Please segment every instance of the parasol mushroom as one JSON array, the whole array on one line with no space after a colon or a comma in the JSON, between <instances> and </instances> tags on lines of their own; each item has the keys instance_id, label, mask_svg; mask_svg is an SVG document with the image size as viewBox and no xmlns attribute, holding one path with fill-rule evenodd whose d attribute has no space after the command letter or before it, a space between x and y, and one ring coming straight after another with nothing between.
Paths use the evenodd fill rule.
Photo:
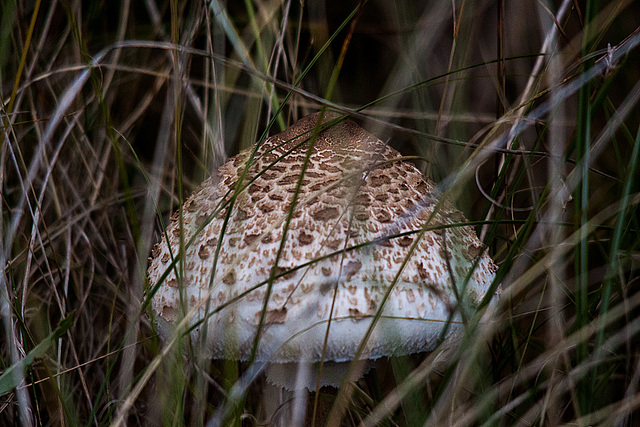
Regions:
<instances>
[{"instance_id":1,"label":"parasol mushroom","mask_svg":"<svg viewBox=\"0 0 640 427\"><path fill-rule=\"evenodd\" d=\"M322 123L326 128L314 137L319 113L306 116L280 134L267 138L254 153L249 149L228 160L187 199L183 207L182 230L175 214L161 242L154 247L147 275L152 286L161 283L151 302L160 322L170 326L180 318L181 300L185 311L191 310L192 338L198 340L206 324L205 348L211 358L241 360L253 359L268 363L267 380L290 389L316 389L316 384L338 386L344 377L346 362L434 350L441 335L456 335L462 309L478 306L494 278L496 267L471 227L462 225L466 219L448 200L440 198L435 186L412 164L401 159L400 154L350 120L339 121L339 115L327 113ZM325 363L319 382L314 375L295 375L300 364L317 369L320 362ZM183 256L183 274L179 278L178 257ZM373 322L377 322L367 340L362 342ZM184 243L181 255L180 235Z\"/></svg>"}]
</instances>

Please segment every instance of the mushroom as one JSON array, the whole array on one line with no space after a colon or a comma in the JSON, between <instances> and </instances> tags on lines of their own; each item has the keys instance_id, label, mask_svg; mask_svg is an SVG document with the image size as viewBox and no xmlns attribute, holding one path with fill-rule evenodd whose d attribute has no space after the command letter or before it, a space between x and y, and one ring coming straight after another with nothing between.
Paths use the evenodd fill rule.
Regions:
<instances>
[{"instance_id":1,"label":"mushroom","mask_svg":"<svg viewBox=\"0 0 640 427\"><path fill-rule=\"evenodd\" d=\"M313 137L319 114L308 115L281 133L266 139L255 151L245 150L225 163L185 201L182 211L182 227L175 214L161 242L154 247L147 275L152 286L163 280L151 302L160 322L170 325L179 319L181 310L191 310L191 339L198 339L206 325L205 348L211 358L250 361L255 344L254 360L268 363L267 380L290 389L316 389L317 379L312 375L298 375L295 368L304 365L317 369L320 362L324 363L319 385L338 386L346 373L345 364L356 358L363 360L434 350L445 330L448 337L460 330L460 312L466 307L477 307L494 279L496 267L472 228L461 224L467 220L449 201L440 197L435 186L412 164L402 160L399 153L352 121L328 112L324 117L322 131ZM373 322L377 322L367 340L362 342Z\"/></svg>"}]
</instances>

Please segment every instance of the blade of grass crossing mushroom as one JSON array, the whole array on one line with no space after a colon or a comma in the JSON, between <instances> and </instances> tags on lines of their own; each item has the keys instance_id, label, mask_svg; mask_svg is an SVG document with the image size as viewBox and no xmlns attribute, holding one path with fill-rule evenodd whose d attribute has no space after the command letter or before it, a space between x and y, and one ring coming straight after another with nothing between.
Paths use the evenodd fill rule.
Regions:
<instances>
[{"instance_id":1,"label":"blade of grass crossing mushroom","mask_svg":"<svg viewBox=\"0 0 640 427\"><path fill-rule=\"evenodd\" d=\"M353 18L348 32L343 43L337 63L333 70L332 74L330 78L325 98L330 101L344 62L349 45L361 12L367 0L361 0L352 13ZM319 392L315 394L312 418L312 427L314 427L317 413ZM317 128L321 125L326 107L322 107L318 121ZM327 324L327 332L325 336L325 342L323 346L323 359L330 327L330 323ZM305 163L304 169L308 163L313 148L310 146ZM298 184L298 192L302 183L303 175L301 172ZM334 301L331 307L333 311L336 293L334 291ZM322 361L321 359L320 370L320 374L322 371ZM296 203L292 203L292 207L290 215L293 213L293 205ZM320 375L317 380L320 381Z\"/></svg>"},{"instance_id":2,"label":"blade of grass crossing mushroom","mask_svg":"<svg viewBox=\"0 0 640 427\"><path fill-rule=\"evenodd\" d=\"M372 334L375 327L382 315L385 304L399 279L404 269L426 231L426 227L435 216L435 215L444 200L442 197L438 202L429 216L424 227L418 232L399 268L392 281L389 285L381 300L374 316L354 355L353 360L358 360ZM352 392L352 388L349 384L349 379L356 364L352 363L340 387L334 403L327 417L327 421L326 425L338 425L343 416L349 398ZM315 422L315 412L314 414L313 422Z\"/></svg>"},{"instance_id":3,"label":"blade of grass crossing mushroom","mask_svg":"<svg viewBox=\"0 0 640 427\"><path fill-rule=\"evenodd\" d=\"M591 135L591 121L593 112L591 103L592 83L588 82L578 90L578 98L577 129L575 150L576 160L582 162L580 185L574 190L574 195L576 211L575 216L576 223L581 232L576 243L576 256L574 265L576 297L576 328L581 328L588 324L589 318L588 295L588 236L585 225L588 221L589 195L589 174ZM596 18L598 5L596 1L590 0L586 2L585 23L582 41L582 56L587 58L591 51L592 21ZM582 414L590 411L591 399L585 383L577 383L578 406L577 411ZM579 364L588 357L589 352L586 341L578 345L576 356L576 363ZM581 66L581 72L585 72L595 61L587 59Z\"/></svg>"}]
</instances>

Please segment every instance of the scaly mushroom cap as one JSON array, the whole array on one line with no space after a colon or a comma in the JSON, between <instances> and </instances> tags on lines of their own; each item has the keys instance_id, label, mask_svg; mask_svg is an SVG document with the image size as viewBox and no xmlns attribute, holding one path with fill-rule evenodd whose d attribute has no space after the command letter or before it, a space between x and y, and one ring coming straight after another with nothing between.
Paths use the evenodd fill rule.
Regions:
<instances>
[{"instance_id":1,"label":"scaly mushroom cap","mask_svg":"<svg viewBox=\"0 0 640 427\"><path fill-rule=\"evenodd\" d=\"M456 306L476 306L484 296L497 270L470 226L452 225L466 222L464 216L446 200L439 204L435 186L410 163L399 160L400 154L350 120L344 120L317 135L278 262L257 351L257 359L279 363L320 361L329 317L332 318L324 360L340 362L352 359L374 317L381 309L381 317L360 358L373 358L432 350ZM179 263L171 261L180 251L180 227L175 215L167 229L168 243L165 238L155 246L148 274L151 285L156 284L166 270L170 271L151 302L156 313L170 325L188 310L196 310L191 324L207 318L206 346L212 358L249 359L272 272L290 208L318 115L305 117L280 134L267 138L257 151L233 204L229 203L252 152L247 149L228 161L186 200L183 210L184 274L180 280L176 274ZM454 334L459 314L455 315L448 331ZM204 326L202 322L191 333L197 339ZM338 116L327 113L324 124ZM424 226L428 230L415 242ZM388 299L381 305L391 286Z\"/></svg>"}]
</instances>

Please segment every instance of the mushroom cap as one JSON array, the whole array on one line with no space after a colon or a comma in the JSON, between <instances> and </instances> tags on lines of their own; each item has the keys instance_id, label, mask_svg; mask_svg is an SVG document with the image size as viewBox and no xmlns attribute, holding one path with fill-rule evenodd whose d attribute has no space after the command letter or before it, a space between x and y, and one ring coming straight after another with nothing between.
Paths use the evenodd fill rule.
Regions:
<instances>
[{"instance_id":1,"label":"mushroom cap","mask_svg":"<svg viewBox=\"0 0 640 427\"><path fill-rule=\"evenodd\" d=\"M448 335L455 334L460 326L458 305L477 307L495 277L496 267L471 227L459 225L467 220L448 200L440 200L436 187L412 164L401 160L399 153L349 119L338 122L317 135L304 174L279 258L287 218L318 117L318 113L304 117L286 130L263 141L252 158L252 149L243 151L224 164L187 199L183 208L183 230L174 214L163 240L154 247L147 276L153 286L167 274L152 300L152 307L164 324L172 325L186 312L192 309L192 338L199 339L206 323L206 350L212 358L249 360L261 319L263 323L256 359L278 363L352 360L375 316L381 315L359 358L374 358L433 350L448 321ZM180 233L184 242L183 277L177 276L179 262L172 260L180 253ZM263 309L272 273L274 277L264 316ZM327 113L322 126L339 116ZM329 330L323 359L323 347L328 326ZM244 179L240 179L249 161L249 167Z\"/></svg>"}]
</instances>

